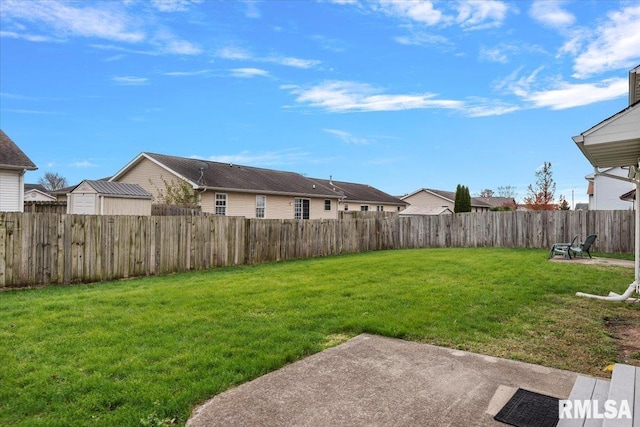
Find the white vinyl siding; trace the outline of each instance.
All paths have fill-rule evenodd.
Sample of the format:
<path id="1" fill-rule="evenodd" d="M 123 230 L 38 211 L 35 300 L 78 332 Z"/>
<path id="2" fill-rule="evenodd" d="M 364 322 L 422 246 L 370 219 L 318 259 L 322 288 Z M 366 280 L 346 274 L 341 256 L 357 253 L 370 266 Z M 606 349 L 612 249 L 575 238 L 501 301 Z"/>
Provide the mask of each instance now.
<path id="1" fill-rule="evenodd" d="M 13 211 L 22 212 L 24 208 L 23 205 L 23 186 L 20 172 L 4 171 L 0 171 L 0 211 Z"/>

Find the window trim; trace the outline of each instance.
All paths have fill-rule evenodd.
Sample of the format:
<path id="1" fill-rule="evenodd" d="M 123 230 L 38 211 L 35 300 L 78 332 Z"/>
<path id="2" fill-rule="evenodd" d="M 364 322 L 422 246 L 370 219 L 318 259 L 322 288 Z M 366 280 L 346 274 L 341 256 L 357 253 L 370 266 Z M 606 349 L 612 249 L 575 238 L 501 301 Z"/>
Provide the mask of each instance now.
<path id="1" fill-rule="evenodd" d="M 256 218 L 263 219 L 267 218 L 266 217 L 266 212 L 267 196 L 265 195 L 256 195 L 256 213 L 255 211 Z M 260 216 L 258 212 L 260 208 L 262 211 L 262 215 Z M 262 202 L 262 206 L 259 205 L 259 200 L 263 201 Z"/>
<path id="2" fill-rule="evenodd" d="M 228 194 L 226 193 L 215 193 L 214 199 L 215 215 L 225 216 L 227 215 L 228 201 Z M 218 204 L 220 203 L 218 202 L 224 202 L 222 203 Z M 218 197 L 221 196 L 223 197 Z"/>

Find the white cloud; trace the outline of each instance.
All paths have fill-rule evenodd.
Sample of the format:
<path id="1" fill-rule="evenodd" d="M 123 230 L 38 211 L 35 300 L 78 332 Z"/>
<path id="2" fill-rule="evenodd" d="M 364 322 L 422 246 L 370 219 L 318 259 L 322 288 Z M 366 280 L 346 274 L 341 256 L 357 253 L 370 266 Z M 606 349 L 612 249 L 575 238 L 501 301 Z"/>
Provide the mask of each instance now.
<path id="1" fill-rule="evenodd" d="M 265 166 L 272 165 L 293 164 L 297 164 L 303 159 L 308 158 L 309 154 L 296 148 L 254 154 L 246 150 L 236 154 L 209 156 L 207 160 L 224 163 L 246 165 L 260 165 Z M 191 156 L 195 158 L 201 158 L 198 156 Z"/>
<path id="2" fill-rule="evenodd" d="M 399 43 L 405 45 L 434 45 L 443 46 L 447 48 L 453 47 L 453 43 L 450 42 L 446 37 L 436 34 L 430 34 L 422 32 L 415 32 L 409 35 L 395 37 L 394 40 Z"/>
<path id="3" fill-rule="evenodd" d="M 180 12 L 188 10 L 191 5 L 195 3 L 201 3 L 203 0 L 152 0 L 152 5 L 158 10 L 162 12 Z"/>
<path id="4" fill-rule="evenodd" d="M 276 56 L 262 57 L 254 55 L 251 51 L 242 48 L 234 47 L 227 47 L 217 50 L 216 55 L 221 58 L 232 60 L 241 60 L 277 64 L 290 67 L 306 69 L 314 67 L 320 64 L 322 61 L 282 56 Z"/>
<path id="5" fill-rule="evenodd" d="M 113 4 L 109 2 L 101 3 L 107 6 L 101 8 L 91 7 L 83 7 L 75 8 L 56 1 L 31 2 L 8 0 L 3 0 L 3 18 L 13 21 L 20 21 L 24 20 L 47 25 L 51 28 L 58 37 L 71 36 L 92 37 L 131 43 L 141 42 L 145 37 L 144 32 L 138 29 L 132 19 L 120 10 L 110 7 Z"/>
<path id="6" fill-rule="evenodd" d="M 498 0 L 465 0 L 440 2 L 428 0 L 405 1 L 391 0 L 369 0 L 361 2 L 345 1 L 333 1 L 333 3 L 355 5 L 364 10 L 372 11 L 385 14 L 399 19 L 406 20 L 422 25 L 431 26 L 447 26 L 456 24 L 468 30 L 474 30 L 499 27 L 506 18 L 510 8 L 506 3 Z"/>
<path id="7" fill-rule="evenodd" d="M 237 60 L 249 60 L 253 58 L 253 56 L 251 52 L 245 49 L 236 47 L 226 47 L 219 49 L 216 53 L 217 56 L 224 59 Z"/>
<path id="8" fill-rule="evenodd" d="M 232 76 L 242 78 L 250 78 L 258 76 L 266 77 L 269 76 L 268 71 L 256 68 L 237 68 L 230 70 Z"/>
<path id="9" fill-rule="evenodd" d="M 76 161 L 72 164 L 76 167 L 79 168 L 86 168 L 97 167 L 97 165 L 93 163 L 88 160 L 84 160 L 80 161 Z"/>
<path id="10" fill-rule="evenodd" d="M 441 23 L 444 17 L 442 12 L 434 8 L 433 2 L 424 0 L 418 1 L 405 1 L 383 0 L 379 0 L 376 5 L 376 2 L 366 3 L 376 10 L 381 11 L 387 14 L 401 18 L 408 19 L 431 26 Z"/>
<path id="11" fill-rule="evenodd" d="M 563 1 L 545 0 L 537 0 L 532 5 L 529 11 L 530 16 L 535 20 L 546 26 L 550 27 L 563 29 L 574 24 L 575 20 L 575 16 L 561 8 Z"/>
<path id="12" fill-rule="evenodd" d="M 132 86 L 139 85 L 146 85 L 148 82 L 148 78 L 140 77 L 124 76 L 120 76 L 122 77 L 113 77 L 112 80 L 113 81 L 118 84 L 123 85 L 134 85 Z"/>
<path id="13" fill-rule="evenodd" d="M 626 78 L 619 78 L 617 79 L 607 79 L 600 82 L 592 83 L 573 84 L 564 82 L 557 84 L 556 88 L 540 91 L 536 91 L 529 93 L 524 96 L 526 100 L 531 102 L 537 107 L 548 107 L 554 110 L 558 110 L 581 106 L 603 101 L 614 99 L 627 94 L 628 90 L 628 82 Z"/>
<path id="14" fill-rule="evenodd" d="M 509 8 L 504 2 L 495 0 L 470 0 L 457 3 L 458 14 L 455 20 L 460 26 L 469 30 L 477 30 L 497 27 L 501 26 L 507 15 Z"/>
<path id="15" fill-rule="evenodd" d="M 60 41 L 73 37 L 81 37 L 108 40 L 112 42 L 135 44 L 149 44 L 153 47 L 154 53 L 143 50 L 126 50 L 132 53 L 194 55 L 199 54 L 203 51 L 192 43 L 181 39 L 166 29 L 152 27 L 154 19 L 128 13 L 127 9 L 117 2 L 98 2 L 89 7 L 81 2 L 65 3 L 53 0 L 43 1 L 26 1 L 4 0 L 2 10 L 2 22 L 5 29 L 12 29 L 3 32 L 2 36 L 25 39 L 31 41 Z M 154 3 L 159 10 L 168 11 L 175 11 L 191 2 L 175 0 Z M 29 22 L 38 30 L 47 34 L 34 35 L 34 30 L 28 27 Z"/>
<path id="16" fill-rule="evenodd" d="M 54 41 L 56 40 L 49 37 L 38 35 L 21 33 L 10 31 L 0 31 L 0 37 L 6 37 L 25 40 L 33 42 L 47 42 Z"/>
<path id="17" fill-rule="evenodd" d="M 257 6 L 257 2 L 254 0 L 247 0 L 246 3 L 246 10 L 245 15 L 247 18 L 256 19 L 261 17 L 261 15 L 260 11 Z"/>
<path id="18" fill-rule="evenodd" d="M 630 68 L 636 65 L 640 59 L 640 5 L 633 5 L 618 11 L 608 13 L 606 22 L 591 31 L 596 37 L 587 45 L 586 50 L 578 55 L 574 63 L 574 77 L 583 78 L 609 71 L 624 68 Z"/>
<path id="19" fill-rule="evenodd" d="M 204 70 L 190 71 L 177 71 L 167 72 L 163 73 L 163 75 L 170 76 L 176 76 L 180 77 L 185 76 L 196 76 L 207 75 L 211 73 L 211 70 L 207 69 L 202 69 Z"/>
<path id="20" fill-rule="evenodd" d="M 348 132 L 340 130 L 334 129 L 329 129 L 325 128 L 323 131 L 332 135 L 336 137 L 344 142 L 348 144 L 365 145 L 369 143 L 367 140 L 368 139 L 357 137 Z"/>
<path id="21" fill-rule="evenodd" d="M 380 91 L 367 84 L 343 81 L 328 81 L 313 87 L 303 88 L 296 86 L 287 86 L 282 88 L 289 90 L 293 94 L 297 96 L 296 101 L 302 104 L 307 104 L 311 106 L 333 112 L 397 111 L 415 109 L 435 108 L 452 109 L 460 109 L 464 106 L 461 101 L 437 99 L 435 94 L 430 93 L 416 94 L 402 94 L 394 95 L 380 94 Z"/>

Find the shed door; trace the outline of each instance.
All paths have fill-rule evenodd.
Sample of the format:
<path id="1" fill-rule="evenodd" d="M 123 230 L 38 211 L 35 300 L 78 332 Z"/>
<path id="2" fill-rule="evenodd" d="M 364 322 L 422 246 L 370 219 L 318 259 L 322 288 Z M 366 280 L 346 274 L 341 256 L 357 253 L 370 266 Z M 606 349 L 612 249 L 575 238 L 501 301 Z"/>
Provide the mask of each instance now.
<path id="1" fill-rule="evenodd" d="M 75 214 L 87 214 L 92 215 L 96 214 L 95 209 L 95 195 L 88 193 L 79 193 L 75 194 L 74 193 L 73 212 Z"/>

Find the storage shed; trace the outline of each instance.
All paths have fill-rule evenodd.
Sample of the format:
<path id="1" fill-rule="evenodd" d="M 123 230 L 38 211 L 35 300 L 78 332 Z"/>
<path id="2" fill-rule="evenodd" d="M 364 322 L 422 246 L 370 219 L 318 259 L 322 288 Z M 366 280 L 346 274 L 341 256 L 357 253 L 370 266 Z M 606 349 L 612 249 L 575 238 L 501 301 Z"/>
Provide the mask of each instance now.
<path id="1" fill-rule="evenodd" d="M 67 213 L 72 214 L 105 215 L 151 215 L 152 195 L 137 184 L 132 184 L 112 182 L 96 180 L 84 180 L 78 185 L 68 194 L 67 207 Z"/>

